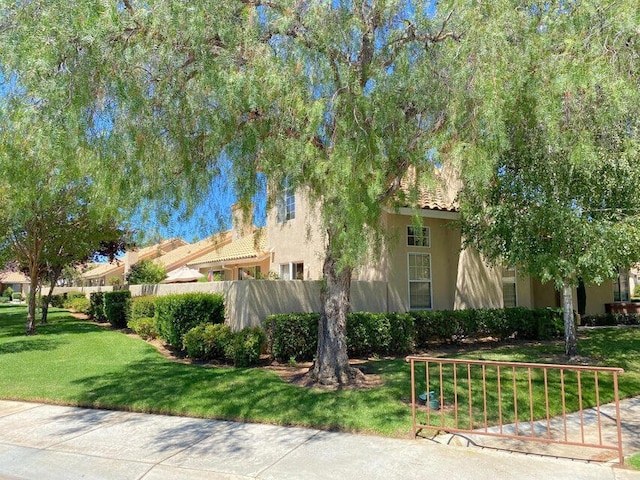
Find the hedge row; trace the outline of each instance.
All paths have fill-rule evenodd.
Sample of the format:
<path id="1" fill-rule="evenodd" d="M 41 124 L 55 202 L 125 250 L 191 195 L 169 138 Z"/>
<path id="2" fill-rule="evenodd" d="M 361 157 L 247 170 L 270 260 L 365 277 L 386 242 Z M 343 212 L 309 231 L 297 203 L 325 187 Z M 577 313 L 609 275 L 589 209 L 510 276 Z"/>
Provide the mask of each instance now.
<path id="1" fill-rule="evenodd" d="M 444 311 L 424 311 L 405 313 L 350 313 L 347 322 L 347 348 L 350 356 L 384 355 L 395 355 L 408 353 L 416 349 L 423 349 L 434 343 L 456 343 L 468 338 L 476 338 L 490 336 L 497 338 L 548 339 L 562 337 L 564 330 L 561 309 L 544 309 L 530 310 L 522 308 Z M 312 360 L 316 352 L 319 314 L 293 314 L 271 315 L 264 321 L 267 334 L 267 349 L 272 357 L 280 362 Z"/>
<path id="2" fill-rule="evenodd" d="M 183 336 L 191 329 L 203 323 L 224 323 L 224 300 L 222 294 L 192 293 L 187 294 L 177 294 L 158 297 L 155 300 L 155 318 L 159 335 L 169 344 L 179 349 L 183 348 Z"/>
<path id="3" fill-rule="evenodd" d="M 190 358 L 197 360 L 219 360 L 232 362 L 235 366 L 244 367 L 255 365 L 259 362 L 260 356 L 266 342 L 266 335 L 262 327 L 250 327 L 234 333 L 227 325 L 206 323 L 199 325 L 189 330 L 184 336 L 184 349 Z"/>
<path id="4" fill-rule="evenodd" d="M 585 316 L 581 318 L 581 325 L 588 326 L 605 326 L 628 325 L 640 325 L 640 314 L 630 313 L 632 314 L 610 313 L 594 315 Z"/>

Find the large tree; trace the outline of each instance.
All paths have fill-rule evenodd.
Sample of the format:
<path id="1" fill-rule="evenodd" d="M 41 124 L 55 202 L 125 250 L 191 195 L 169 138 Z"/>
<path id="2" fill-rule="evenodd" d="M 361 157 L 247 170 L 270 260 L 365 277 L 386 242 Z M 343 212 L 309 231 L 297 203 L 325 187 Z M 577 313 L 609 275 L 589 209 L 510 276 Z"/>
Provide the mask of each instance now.
<path id="1" fill-rule="evenodd" d="M 0 45 L 5 70 L 46 108 L 63 112 L 66 123 L 77 122 L 77 133 L 102 148 L 105 177 L 131 200 L 159 200 L 170 209 L 191 206 L 208 190 L 211 180 L 226 170 L 244 206 L 260 187 L 258 171 L 268 178 L 270 203 L 282 184 L 303 189 L 320 212 L 325 239 L 323 292 L 317 358 L 311 374 L 319 383 L 349 383 L 357 373 L 348 364 L 345 335 L 352 272 L 373 244 L 380 243 L 382 206 L 408 201 L 397 196 L 401 178 L 411 169 L 416 189 L 432 169 L 434 137 L 444 123 L 445 75 L 440 63 L 440 49 L 460 36 L 449 27 L 453 12 L 432 2 L 405 0 L 328 0 L 309 2 L 301 0 L 140 1 L 126 0 L 122 2 L 41 0 L 19 2 L 1 1 Z"/>
<path id="2" fill-rule="evenodd" d="M 23 98 L 10 97 L 0 109 L 0 190 L 7 201 L 2 217 L 0 235 L 0 264 L 15 263 L 30 279 L 26 330 L 28 334 L 35 334 L 36 294 L 43 280 L 47 280 L 54 286 L 64 267 L 84 262 L 94 254 L 114 255 L 122 249 L 124 233 L 116 223 L 119 213 L 115 206 L 109 207 L 110 201 L 101 197 L 83 164 L 83 149 L 78 145 L 74 147 L 65 130 L 41 115 L 37 106 Z M 43 317 L 46 322 L 46 308 Z"/>
<path id="3" fill-rule="evenodd" d="M 573 315 L 572 289 L 581 281 L 600 284 L 640 259 L 640 142 L 640 11 L 635 0 L 608 2 L 587 1 L 528 4 L 517 2 L 483 2 L 464 12 L 469 19 L 467 35 L 483 41 L 459 46 L 455 63 L 466 94 L 450 105 L 459 127 L 455 132 L 455 146 L 448 154 L 461 161 L 465 187 L 461 195 L 464 237 L 494 263 L 517 267 L 519 271 L 556 284 L 563 294 L 566 353 L 570 358 L 578 354 Z"/>

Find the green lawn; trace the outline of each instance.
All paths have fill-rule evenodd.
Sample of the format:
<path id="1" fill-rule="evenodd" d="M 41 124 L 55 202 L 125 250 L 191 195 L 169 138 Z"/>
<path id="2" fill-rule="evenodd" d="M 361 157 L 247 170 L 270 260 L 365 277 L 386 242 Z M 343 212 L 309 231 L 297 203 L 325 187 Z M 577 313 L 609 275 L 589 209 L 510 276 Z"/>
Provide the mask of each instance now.
<path id="1" fill-rule="evenodd" d="M 367 371 L 381 375 L 385 385 L 369 390 L 328 391 L 296 387 L 285 382 L 273 372 L 262 369 L 213 368 L 170 362 L 145 342 L 99 326 L 91 322 L 75 319 L 63 310 L 51 309 L 49 325 L 38 325 L 38 336 L 24 336 L 25 307 L 0 305 L 0 398 L 205 417 L 375 433 L 392 436 L 409 436 L 411 425 L 409 368 L 403 359 L 371 361 L 365 365 Z M 596 359 L 603 365 L 623 367 L 626 372 L 620 379 L 621 394 L 625 396 L 640 395 L 640 329 L 607 329 L 588 332 L 580 341 L 581 354 Z M 524 346 L 505 345 L 459 352 L 452 350 L 441 352 L 453 356 L 499 360 L 543 361 L 562 352 L 562 343 Z"/>

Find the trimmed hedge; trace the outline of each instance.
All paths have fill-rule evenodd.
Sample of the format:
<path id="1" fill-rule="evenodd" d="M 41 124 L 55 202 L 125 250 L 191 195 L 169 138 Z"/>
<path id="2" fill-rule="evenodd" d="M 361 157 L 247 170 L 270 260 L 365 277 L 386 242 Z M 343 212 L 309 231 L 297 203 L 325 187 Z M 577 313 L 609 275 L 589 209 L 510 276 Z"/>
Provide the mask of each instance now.
<path id="1" fill-rule="evenodd" d="M 158 336 L 156 325 L 156 320 L 152 317 L 142 317 L 134 319 L 130 318 L 127 323 L 127 327 L 144 339 L 152 339 Z"/>
<path id="2" fill-rule="evenodd" d="M 371 313 L 359 312 L 349 314 L 347 322 L 347 348 L 350 356 L 395 355 L 408 353 L 416 349 L 425 349 L 434 343 L 458 343 L 465 339 L 491 336 L 501 340 L 508 338 L 543 340 L 562 337 L 564 333 L 562 310 L 549 308 L 532 310 L 517 308 L 437 311 L 416 311 L 408 313 Z M 265 321 L 267 336 L 267 349 L 271 356 L 279 362 L 312 360 L 316 352 L 318 314 L 297 314 L 271 315 Z"/>
<path id="3" fill-rule="evenodd" d="M 179 349 L 183 348 L 183 336 L 192 328 L 204 323 L 210 323 L 215 324 L 224 322 L 224 301 L 222 294 L 194 293 L 169 295 L 156 298 L 155 311 L 159 336 L 163 338 L 167 343 Z"/>
<path id="4" fill-rule="evenodd" d="M 581 324 L 585 326 L 605 326 L 628 325 L 640 325 L 640 315 L 633 313 L 629 314 L 613 313 L 606 313 L 604 314 L 585 316 L 581 318 Z"/>
<path id="5" fill-rule="evenodd" d="M 227 325 L 206 323 L 199 325 L 189 330 L 183 337 L 183 346 L 189 357 L 195 360 L 211 360 L 215 359 L 227 361 L 232 361 L 236 367 L 246 367 L 258 364 L 261 354 L 266 342 L 266 335 L 263 329 L 259 327 L 252 327 L 233 333 Z"/>
<path id="6" fill-rule="evenodd" d="M 50 297 L 49 304 L 51 307 L 60 308 L 64 308 L 64 300 L 65 298 L 63 294 L 55 294 Z M 42 297 L 45 298 L 47 297 Z"/>
<path id="7" fill-rule="evenodd" d="M 130 320 L 137 320 L 135 319 L 154 317 L 155 315 L 155 302 L 157 297 L 150 295 L 146 295 L 148 296 L 135 297 L 131 299 L 129 316 Z"/>
<path id="8" fill-rule="evenodd" d="M 120 291 L 104 292 L 103 297 L 104 309 L 104 313 L 107 319 L 114 328 L 125 328 L 127 325 L 127 320 L 129 308 L 129 302 L 131 298 L 131 293 L 127 290 L 118 290 Z"/>
<path id="9" fill-rule="evenodd" d="M 269 315 L 265 321 L 265 328 L 267 336 L 267 349 L 272 357 L 280 362 L 297 361 L 308 361 L 314 358 L 317 348 L 317 337 L 319 314 L 315 313 L 293 313 L 287 314 Z"/>
<path id="10" fill-rule="evenodd" d="M 95 320 L 102 323 L 107 321 L 104 308 L 104 292 L 91 292 L 89 298 L 90 302 L 89 315 Z"/>

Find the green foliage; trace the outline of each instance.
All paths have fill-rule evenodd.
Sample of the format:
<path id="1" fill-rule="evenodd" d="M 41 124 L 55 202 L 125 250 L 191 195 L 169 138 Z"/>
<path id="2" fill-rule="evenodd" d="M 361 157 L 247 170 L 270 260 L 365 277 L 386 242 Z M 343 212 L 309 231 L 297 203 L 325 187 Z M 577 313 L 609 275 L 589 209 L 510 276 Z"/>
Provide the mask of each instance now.
<path id="1" fill-rule="evenodd" d="M 193 360 L 231 360 L 235 366 L 246 367 L 258 364 L 261 353 L 266 343 L 266 335 L 264 330 L 259 327 L 246 328 L 234 334 L 229 327 L 223 324 L 217 324 L 203 323 L 189 330 L 183 337 L 183 348 Z"/>
<path id="2" fill-rule="evenodd" d="M 290 314 L 271 315 L 266 318 L 265 325 L 268 349 L 272 357 L 279 362 L 283 363 L 293 359 L 299 362 L 309 361 L 314 358 L 317 348 L 317 338 L 319 315 L 315 313 L 294 313 Z"/>
<path id="3" fill-rule="evenodd" d="M 21 301 L 23 297 L 22 298 L 22 293 L 18 292 L 13 292 L 11 295 L 12 300 L 16 300 Z"/>
<path id="4" fill-rule="evenodd" d="M 90 310 L 90 300 L 83 296 L 81 297 L 77 297 L 70 299 L 65 302 L 65 308 L 80 313 L 88 314 Z"/>
<path id="5" fill-rule="evenodd" d="M 75 292 L 68 292 L 64 294 L 63 295 L 63 300 L 62 304 L 63 308 L 70 309 L 74 308 L 72 306 L 76 300 L 84 298 L 86 298 L 85 294 L 81 292 L 77 292 L 73 291 Z"/>
<path id="6" fill-rule="evenodd" d="M 0 296 L 0 303 L 6 303 L 10 302 L 10 298 L 5 296 Z"/>
<path id="7" fill-rule="evenodd" d="M 147 295 L 149 296 L 134 297 L 131 299 L 130 306 L 130 313 L 129 318 L 132 320 L 145 317 L 155 317 L 155 306 L 156 296 Z"/>
<path id="8" fill-rule="evenodd" d="M 12 298 L 12 295 L 14 292 L 12 287 L 8 286 L 3 292 L 2 296 L 8 298 Z"/>
<path id="9" fill-rule="evenodd" d="M 118 328 L 125 328 L 127 324 L 129 305 L 131 294 L 128 290 L 104 292 L 103 298 L 104 310 L 104 314 L 113 327 Z"/>
<path id="10" fill-rule="evenodd" d="M 135 318 L 130 318 L 127 322 L 127 327 L 129 328 L 145 340 L 150 339 L 155 339 L 158 335 L 155 318 L 151 317 L 137 317 Z"/>
<path id="11" fill-rule="evenodd" d="M 64 308 L 64 302 L 65 298 L 63 294 L 58 294 L 54 295 L 51 295 L 50 300 L 49 299 L 50 306 L 57 308 Z"/>
<path id="12" fill-rule="evenodd" d="M 226 356 L 233 360 L 233 364 L 237 367 L 247 367 L 255 365 L 259 363 L 261 353 L 266 344 L 266 335 L 264 330 L 260 327 L 249 327 L 233 334 L 232 343 L 227 345 Z"/>
<path id="13" fill-rule="evenodd" d="M 159 335 L 169 344 L 179 349 L 183 348 L 182 337 L 192 328 L 202 323 L 224 323 L 224 300 L 222 294 L 190 293 L 188 294 L 177 294 L 157 297 L 155 304 L 155 310 Z"/>
<path id="14" fill-rule="evenodd" d="M 166 269 L 162 264 L 156 263 L 150 259 L 142 259 L 133 265 L 126 277 L 126 281 L 131 285 L 146 284 L 157 284 L 165 278 L 166 278 Z"/>
<path id="15" fill-rule="evenodd" d="M 103 322 L 107 321 L 104 308 L 104 292 L 92 292 L 89 297 L 90 303 L 89 313 L 90 317 L 99 322 Z"/>
<path id="16" fill-rule="evenodd" d="M 211 360 L 215 359 L 222 360 L 226 360 L 226 355 L 229 350 L 229 346 L 233 344 L 233 333 L 227 325 L 221 323 L 215 324 L 205 323 L 197 326 L 189 330 L 183 337 L 183 347 L 189 357 L 198 360 Z"/>

